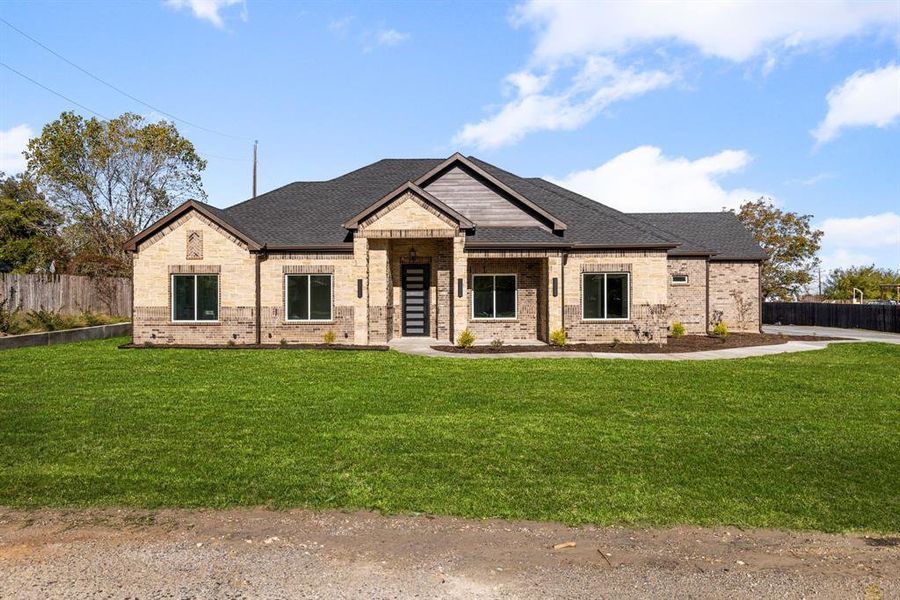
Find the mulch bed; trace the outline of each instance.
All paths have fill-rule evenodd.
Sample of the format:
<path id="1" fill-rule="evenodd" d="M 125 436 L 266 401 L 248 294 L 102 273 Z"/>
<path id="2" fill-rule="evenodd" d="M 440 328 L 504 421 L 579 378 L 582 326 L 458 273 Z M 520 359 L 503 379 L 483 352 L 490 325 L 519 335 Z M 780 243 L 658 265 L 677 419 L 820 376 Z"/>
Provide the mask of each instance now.
<path id="1" fill-rule="evenodd" d="M 240 349 L 265 350 L 324 350 L 347 351 L 386 351 L 390 348 L 385 345 L 361 345 L 339 344 L 324 344 L 320 343 L 312 344 L 259 344 L 212 345 L 160 344 L 136 345 L 128 342 L 117 347 L 121 349 L 211 349 L 233 350 Z"/>
<path id="2" fill-rule="evenodd" d="M 544 345 L 507 345 L 496 347 L 481 345 L 464 348 L 449 345 L 433 346 L 433 349 L 448 353 L 497 354 L 523 352 L 571 352 L 626 353 L 679 353 L 781 344 L 791 341 L 832 341 L 846 339 L 832 337 L 800 335 L 791 336 L 785 335 L 742 333 L 733 333 L 724 338 L 702 335 L 688 335 L 677 338 L 669 337 L 666 344 L 660 346 L 654 343 L 646 344 L 618 343 L 569 344 L 563 347 Z"/>

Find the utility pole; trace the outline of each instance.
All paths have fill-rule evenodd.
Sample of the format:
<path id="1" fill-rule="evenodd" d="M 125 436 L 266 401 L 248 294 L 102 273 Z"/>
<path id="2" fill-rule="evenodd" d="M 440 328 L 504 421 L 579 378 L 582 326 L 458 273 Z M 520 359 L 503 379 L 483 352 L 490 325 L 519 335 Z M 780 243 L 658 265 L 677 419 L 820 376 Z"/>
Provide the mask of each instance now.
<path id="1" fill-rule="evenodd" d="M 252 180 L 252 197 L 255 198 L 257 194 L 257 152 L 258 140 L 254 140 L 253 155 Z"/>

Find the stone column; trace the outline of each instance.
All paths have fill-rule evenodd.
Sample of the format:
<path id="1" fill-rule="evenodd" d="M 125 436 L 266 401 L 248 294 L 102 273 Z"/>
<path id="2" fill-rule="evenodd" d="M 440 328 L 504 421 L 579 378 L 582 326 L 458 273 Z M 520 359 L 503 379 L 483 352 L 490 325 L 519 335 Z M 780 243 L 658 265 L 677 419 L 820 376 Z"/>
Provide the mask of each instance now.
<path id="1" fill-rule="evenodd" d="M 545 283 L 547 287 L 548 325 L 548 333 L 551 333 L 563 327 L 563 282 L 563 272 L 562 257 L 559 253 L 548 255 L 547 262 L 547 279 Z M 554 297 L 553 290 L 553 280 L 557 279 L 557 293 Z"/>
<path id="2" fill-rule="evenodd" d="M 354 343 L 358 345 L 368 345 L 369 322 L 368 299 L 369 294 L 368 275 L 368 239 L 355 236 L 353 243 L 354 253 L 354 266 L 353 270 L 354 276 L 353 286 L 354 302 Z M 359 281 L 362 281 L 362 298 L 359 297 Z"/>
<path id="3" fill-rule="evenodd" d="M 451 304 L 453 308 L 453 325 L 451 329 L 451 341 L 455 341 L 463 330 L 467 327 L 468 321 L 469 307 L 467 299 L 469 283 L 467 273 L 467 258 L 464 250 L 465 244 L 465 234 L 459 234 L 452 239 L 452 261 Z M 459 296 L 459 279 L 462 279 L 462 297 Z"/>

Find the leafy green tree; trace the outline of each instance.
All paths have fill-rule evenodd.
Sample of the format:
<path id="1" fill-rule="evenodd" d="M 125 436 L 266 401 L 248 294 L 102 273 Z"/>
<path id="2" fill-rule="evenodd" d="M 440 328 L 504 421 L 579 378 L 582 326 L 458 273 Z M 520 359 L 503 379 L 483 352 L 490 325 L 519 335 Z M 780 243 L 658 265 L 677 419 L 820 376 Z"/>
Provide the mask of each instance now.
<path id="1" fill-rule="evenodd" d="M 181 136 L 173 124 L 165 121 L 149 123 L 139 115 L 128 113 L 109 121 L 86 119 L 72 112 L 63 112 L 58 119 L 46 125 L 39 136 L 29 141 L 25 154 L 29 172 L 46 195 L 49 202 L 63 214 L 76 252 L 83 257 L 103 257 L 103 261 L 92 266 L 107 275 L 130 274 L 130 264 L 122 249 L 124 241 L 168 212 L 177 204 L 191 197 L 205 199 L 200 174 L 206 165 L 190 141 Z"/>
<path id="2" fill-rule="evenodd" d="M 900 270 L 893 270 L 885 268 L 877 268 L 873 265 L 834 269 L 829 275 L 822 293 L 827 299 L 844 300 L 850 300 L 853 296 L 853 287 L 862 290 L 865 299 L 896 298 L 892 290 L 882 290 L 880 286 L 889 284 L 900 285 Z"/>
<path id="3" fill-rule="evenodd" d="M 0 263 L 10 267 L 13 272 L 26 273 L 49 268 L 52 261 L 57 261 L 57 267 L 62 269 L 66 256 L 64 244 L 59 234 L 59 228 L 62 223 L 62 216 L 49 206 L 31 179 L 24 175 L 7 176 L 0 171 Z"/>
<path id="4" fill-rule="evenodd" d="M 744 203 L 735 214 L 751 232 L 769 256 L 763 264 L 761 285 L 763 297 L 767 299 L 795 299 L 813 279 L 813 272 L 820 262 L 817 256 L 823 231 L 814 229 L 811 225 L 812 215 L 802 215 L 792 212 L 786 212 L 774 206 L 770 199 L 760 198 L 756 201 Z"/>

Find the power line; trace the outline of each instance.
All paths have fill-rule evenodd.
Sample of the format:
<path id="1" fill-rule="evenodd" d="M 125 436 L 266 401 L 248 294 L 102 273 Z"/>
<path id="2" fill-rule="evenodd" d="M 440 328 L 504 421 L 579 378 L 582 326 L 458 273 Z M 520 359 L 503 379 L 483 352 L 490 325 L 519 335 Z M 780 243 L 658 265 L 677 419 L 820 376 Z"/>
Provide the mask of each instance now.
<path id="1" fill-rule="evenodd" d="M 134 96 L 94 74 L 58 53 L 23 31 L 13 25 L 6 20 L 0 17 L 0 21 L 24 37 L 71 66 L 75 68 L 97 81 L 132 100 L 139 103 L 152 110 L 191 127 L 215 134 L 233 139 L 249 141 L 248 138 L 243 138 L 205 127 L 178 117 L 152 105 Z"/>
<path id="2" fill-rule="evenodd" d="M 80 108 L 94 115 L 107 122 L 110 120 L 102 114 L 80 103 L 57 91 L 41 83 L 27 75 L 0 61 L 0 65 L 17 75 L 37 86 L 55 95 Z M 248 159 L 227 157 L 197 152 L 202 158 L 213 158 L 223 160 L 243 162 Z"/>
<path id="3" fill-rule="evenodd" d="M 110 120 L 103 115 L 81 104 L 59 92 L 33 79 L 27 75 L 0 61 L 0 65 L 23 78 L 51 93 L 99 117 L 105 121 Z"/>

